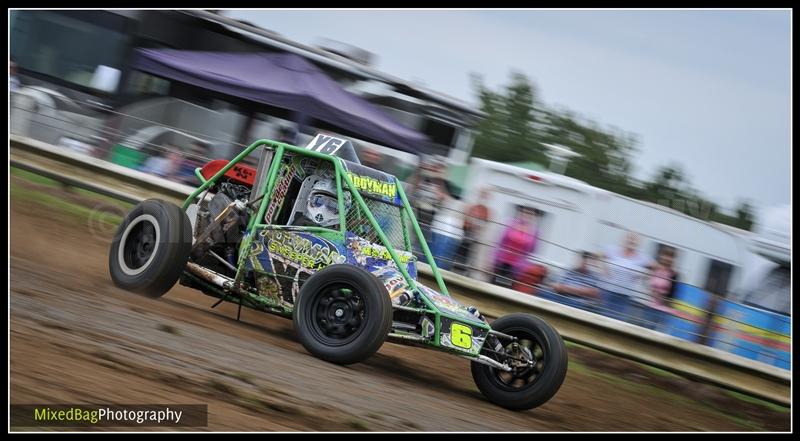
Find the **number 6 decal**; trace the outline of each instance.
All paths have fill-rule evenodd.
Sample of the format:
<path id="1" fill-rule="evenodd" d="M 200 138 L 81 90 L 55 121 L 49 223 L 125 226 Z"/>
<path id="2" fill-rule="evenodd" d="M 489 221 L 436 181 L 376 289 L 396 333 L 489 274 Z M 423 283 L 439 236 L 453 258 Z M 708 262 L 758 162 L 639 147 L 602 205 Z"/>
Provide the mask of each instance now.
<path id="1" fill-rule="evenodd" d="M 461 348 L 467 349 L 471 348 L 472 344 L 472 329 L 468 326 L 463 325 L 458 323 L 452 323 L 450 329 L 450 333 L 451 341 L 453 345 Z"/>

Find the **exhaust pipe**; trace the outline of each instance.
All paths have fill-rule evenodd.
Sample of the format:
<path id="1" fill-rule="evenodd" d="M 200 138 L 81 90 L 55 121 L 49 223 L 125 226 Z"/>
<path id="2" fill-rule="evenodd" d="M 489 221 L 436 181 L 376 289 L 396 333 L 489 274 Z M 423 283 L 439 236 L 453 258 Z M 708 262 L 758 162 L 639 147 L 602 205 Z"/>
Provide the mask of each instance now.
<path id="1" fill-rule="evenodd" d="M 234 280 L 230 278 L 191 262 L 187 264 L 186 270 L 204 280 L 225 290 L 231 290 L 234 285 Z"/>

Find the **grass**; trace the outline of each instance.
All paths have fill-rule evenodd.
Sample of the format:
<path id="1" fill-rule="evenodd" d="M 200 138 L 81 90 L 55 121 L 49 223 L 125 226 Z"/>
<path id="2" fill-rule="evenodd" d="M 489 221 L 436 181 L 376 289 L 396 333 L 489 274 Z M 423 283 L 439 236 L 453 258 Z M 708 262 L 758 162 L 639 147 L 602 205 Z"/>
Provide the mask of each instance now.
<path id="1" fill-rule="evenodd" d="M 711 412 L 727 419 L 743 427 L 747 430 L 762 431 L 766 429 L 757 421 L 753 421 L 745 415 L 734 408 L 727 408 L 723 409 L 716 405 L 708 402 L 703 402 L 653 385 L 640 383 L 613 375 L 601 372 L 590 371 L 589 375 L 595 376 L 624 389 L 643 395 L 648 395 L 662 398 L 678 405 Z M 750 403 L 758 402 L 765 405 L 776 406 L 769 403 L 750 397 L 738 393 Z M 666 374 L 673 375 L 665 371 Z M 783 412 L 789 411 L 784 409 Z M 730 393 L 734 392 L 724 391 Z"/>
<path id="2" fill-rule="evenodd" d="M 215 378 L 213 378 L 207 381 L 207 385 L 212 389 L 227 395 L 235 397 L 239 397 L 240 395 L 239 391 L 234 387 L 230 385 Z"/>
<path id="3" fill-rule="evenodd" d="M 236 371 L 232 371 L 227 373 L 227 375 L 244 383 L 250 384 L 251 385 L 255 385 L 255 378 L 252 374 L 245 372 Z"/>
<path id="4" fill-rule="evenodd" d="M 594 373 L 590 368 L 583 363 L 578 361 L 572 360 L 568 360 L 568 370 L 577 373 L 586 375 L 590 375 Z"/>
<path id="5" fill-rule="evenodd" d="M 656 367 L 633 361 L 629 361 L 635 364 L 658 376 L 670 378 L 685 378 L 678 375 L 670 372 Z M 593 348 L 573 342 L 569 341 L 565 341 L 565 344 L 568 349 L 579 349 L 606 354 Z M 570 360 L 570 367 L 572 367 L 573 361 Z M 589 369 L 584 365 L 580 365 L 584 367 L 582 368 Z"/>
<path id="6" fill-rule="evenodd" d="M 30 188 L 12 181 L 10 194 L 12 199 L 20 199 L 43 205 L 50 209 L 54 209 L 82 220 L 93 219 L 107 224 L 116 225 L 122 222 L 122 216 L 106 211 L 100 211 L 96 208 L 91 208 L 75 202 L 67 200 L 57 195 L 41 190 Z M 11 167 L 12 175 L 31 183 L 49 187 L 60 188 L 61 186 L 59 182 L 29 172 Z M 101 202 L 105 202 L 117 207 L 124 211 L 129 210 L 133 205 L 83 189 L 73 189 L 75 193 Z"/>
<path id="7" fill-rule="evenodd" d="M 71 187 L 70 186 L 69 191 L 81 196 L 90 198 L 113 205 L 118 206 L 126 210 L 130 209 L 134 205 L 124 201 L 121 201 L 113 197 L 93 192 L 93 191 L 81 188 Z"/>
<path id="8" fill-rule="evenodd" d="M 637 364 L 646 370 L 658 376 L 669 378 L 680 378 L 682 379 L 685 378 L 673 373 L 656 367 L 639 363 L 635 363 Z"/>
<path id="9" fill-rule="evenodd" d="M 96 210 L 76 203 L 66 201 L 59 197 L 41 191 L 28 189 L 18 185 L 12 184 L 11 189 L 11 199 L 19 198 L 45 206 L 49 209 L 55 209 L 69 215 L 82 219 L 89 219 L 97 215 Z M 111 213 L 103 213 L 102 222 L 114 224 L 119 224 L 123 218 Z"/>
<path id="10" fill-rule="evenodd" d="M 609 374 L 598 372 L 593 370 L 583 363 L 570 359 L 569 364 L 569 369 L 577 373 L 587 375 L 593 375 L 603 378 L 612 383 L 620 383 L 621 386 L 629 388 L 633 390 L 638 386 L 651 388 L 658 395 L 685 398 L 681 396 L 654 386 L 641 384 Z M 754 404 L 779 413 L 786 413 L 790 412 L 790 408 L 756 398 L 748 395 L 725 389 L 720 389 L 725 393 L 731 397 L 750 404 Z M 691 381 L 677 374 L 649 365 L 632 361 L 631 362 L 656 375 L 667 378 L 679 379 Z M 754 422 L 740 418 L 729 413 L 730 409 L 720 409 L 716 407 L 701 403 L 704 406 L 716 411 L 726 411 L 725 415 L 737 422 L 748 427 L 756 427 Z M 580 348 L 586 350 L 598 352 L 596 349 L 572 342 L 564 342 L 568 348 Z M 623 382 L 628 384 L 621 384 Z"/>
<path id="11" fill-rule="evenodd" d="M 366 422 L 356 418 L 351 418 L 347 423 L 348 426 L 356 430 L 363 431 L 368 430 L 368 426 L 367 426 Z"/>
<path id="12" fill-rule="evenodd" d="M 247 394 L 239 398 L 236 402 L 245 407 L 258 412 L 265 411 L 272 411 L 292 415 L 305 415 L 305 411 L 301 408 L 293 405 L 274 400 L 265 399 L 251 394 Z"/>
<path id="13" fill-rule="evenodd" d="M 735 398 L 745 402 L 758 405 L 769 408 L 771 410 L 782 413 L 786 413 L 790 412 L 791 408 L 783 406 L 773 403 L 759 399 L 758 398 L 743 394 L 734 391 L 726 390 L 724 392 L 729 395 Z"/>
<path id="14" fill-rule="evenodd" d="M 51 186 L 56 187 L 61 186 L 59 182 L 42 176 L 34 173 L 11 166 L 10 168 L 12 176 L 16 176 L 37 184 Z"/>
<path id="15" fill-rule="evenodd" d="M 755 422 L 741 416 L 732 414 L 729 410 L 720 409 L 715 406 L 692 399 L 674 392 L 665 390 L 653 385 L 640 383 L 602 372 L 590 371 L 590 375 L 594 376 L 623 389 L 633 392 L 642 396 L 648 395 L 655 398 L 659 398 L 679 406 L 690 408 L 700 409 L 717 414 L 739 425 L 751 430 L 764 430 L 762 426 Z"/>
<path id="16" fill-rule="evenodd" d="M 673 403 L 679 406 L 683 406 L 711 412 L 727 419 L 741 426 L 746 430 L 752 430 L 761 431 L 765 430 L 759 422 L 754 421 L 735 409 L 722 409 L 710 403 L 705 403 L 653 385 L 622 378 L 616 375 L 596 370 L 581 362 L 570 358 L 569 365 L 569 371 L 579 375 L 591 376 L 621 388 L 643 396 L 647 395 Z M 759 399 L 735 392 L 724 390 L 730 396 L 752 404 L 761 405 L 771 410 L 783 413 L 788 412 L 789 409 Z M 632 362 L 657 375 L 672 378 L 684 378 L 662 369 L 640 363 Z M 580 348 L 592 351 L 596 350 L 576 343 L 565 342 L 569 348 Z"/>

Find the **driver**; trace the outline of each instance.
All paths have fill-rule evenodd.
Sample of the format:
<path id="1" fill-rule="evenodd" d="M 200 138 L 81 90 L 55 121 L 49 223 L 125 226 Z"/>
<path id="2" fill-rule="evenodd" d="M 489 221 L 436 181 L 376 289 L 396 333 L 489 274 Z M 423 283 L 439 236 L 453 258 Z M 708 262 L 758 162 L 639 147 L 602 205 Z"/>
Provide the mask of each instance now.
<path id="1" fill-rule="evenodd" d="M 295 224 L 305 226 L 315 226 L 336 229 L 339 227 L 339 209 L 336 189 L 334 183 L 329 179 L 321 179 L 314 183 L 308 196 L 304 212 Z M 345 210 L 350 209 L 350 201 L 349 194 L 345 194 Z"/>

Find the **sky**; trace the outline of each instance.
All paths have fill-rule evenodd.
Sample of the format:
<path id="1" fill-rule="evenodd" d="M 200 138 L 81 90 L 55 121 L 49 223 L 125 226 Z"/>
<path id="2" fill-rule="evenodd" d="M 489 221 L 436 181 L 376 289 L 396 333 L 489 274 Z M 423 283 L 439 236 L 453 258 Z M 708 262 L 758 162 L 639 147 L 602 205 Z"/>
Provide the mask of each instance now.
<path id="1" fill-rule="evenodd" d="M 479 74 L 490 89 L 506 86 L 512 70 L 526 74 L 537 87 L 539 99 L 549 106 L 567 108 L 605 126 L 613 126 L 636 135 L 640 143 L 632 158 L 634 176 L 641 179 L 651 178 L 660 165 L 681 164 L 693 187 L 725 209 L 745 199 L 757 208 L 790 203 L 791 79 L 791 16 L 789 11 L 681 11 L 587 10 L 581 11 L 515 10 L 442 11 L 310 10 L 225 11 L 228 16 L 244 19 L 304 44 L 315 44 L 326 38 L 348 43 L 376 54 L 376 69 L 477 105 L 469 74 Z"/>

